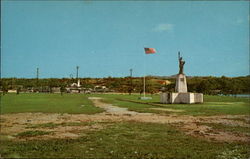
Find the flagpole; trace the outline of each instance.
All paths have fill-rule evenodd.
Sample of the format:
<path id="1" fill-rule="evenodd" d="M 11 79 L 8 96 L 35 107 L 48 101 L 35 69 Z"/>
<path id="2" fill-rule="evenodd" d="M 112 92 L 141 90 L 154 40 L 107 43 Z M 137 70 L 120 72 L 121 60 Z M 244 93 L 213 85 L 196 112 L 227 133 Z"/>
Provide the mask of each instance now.
<path id="1" fill-rule="evenodd" d="M 145 88 L 146 90 L 145 81 L 146 71 L 145 64 L 146 54 L 144 54 L 144 73 L 143 86 L 143 95 L 145 100 Z M 144 46 L 144 48 L 145 48 L 145 47 Z"/>
<path id="2" fill-rule="evenodd" d="M 145 97 L 145 76 L 147 75 L 144 75 L 144 99 Z"/>
<path id="3" fill-rule="evenodd" d="M 143 99 L 142 97 L 140 98 L 145 100 L 148 99 L 153 99 L 149 97 L 146 98 L 146 70 L 145 66 L 146 54 L 156 53 L 156 50 L 153 48 L 148 48 L 144 47 L 145 54 L 144 57 L 143 61 L 144 63 L 144 71 L 143 86 L 143 97 L 144 95 Z"/>

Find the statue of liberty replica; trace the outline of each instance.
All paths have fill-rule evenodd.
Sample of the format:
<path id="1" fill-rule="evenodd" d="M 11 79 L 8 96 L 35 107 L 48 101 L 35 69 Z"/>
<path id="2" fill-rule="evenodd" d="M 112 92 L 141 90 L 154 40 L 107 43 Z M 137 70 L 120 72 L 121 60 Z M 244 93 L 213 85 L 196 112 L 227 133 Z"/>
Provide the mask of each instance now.
<path id="1" fill-rule="evenodd" d="M 182 60 L 182 57 L 180 57 L 180 52 L 178 52 L 179 66 L 179 74 L 183 74 L 183 70 L 185 62 L 185 61 Z"/>
<path id="2" fill-rule="evenodd" d="M 181 56 L 180 57 L 180 52 L 178 52 L 179 68 L 179 72 L 176 77 L 176 81 L 175 92 L 187 92 L 187 86 L 186 77 L 184 73 L 184 66 L 185 62 Z"/>
<path id="3" fill-rule="evenodd" d="M 184 104 L 199 103 L 203 103 L 203 94 L 201 93 L 196 93 L 188 92 L 187 87 L 186 75 L 184 73 L 184 69 L 185 61 L 183 60 L 183 56 L 182 58 L 179 51 L 178 54 L 179 68 L 179 72 L 176 76 L 175 92 L 165 92 L 161 93 L 160 97 L 160 101 L 161 103 L 176 104 Z"/>

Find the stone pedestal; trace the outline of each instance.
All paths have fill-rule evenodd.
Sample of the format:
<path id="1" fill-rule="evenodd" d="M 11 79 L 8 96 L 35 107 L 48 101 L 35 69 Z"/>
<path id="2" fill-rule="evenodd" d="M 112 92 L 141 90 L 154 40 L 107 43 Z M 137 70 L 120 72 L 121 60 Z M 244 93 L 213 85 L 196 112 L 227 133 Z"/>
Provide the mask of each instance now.
<path id="1" fill-rule="evenodd" d="M 170 104 L 186 104 L 199 103 L 203 103 L 203 94 L 201 93 L 192 93 L 188 92 L 184 93 L 176 93 L 172 92 L 170 93 L 162 93 L 160 97 L 160 101 L 161 103 Z"/>
<path id="2" fill-rule="evenodd" d="M 178 104 L 186 104 L 199 103 L 203 103 L 203 94 L 201 93 L 195 93 L 187 92 L 187 85 L 186 78 L 185 74 L 178 74 L 176 77 L 176 81 L 175 92 L 167 93 L 162 93 L 160 97 L 160 101 L 161 103 Z"/>
<path id="3" fill-rule="evenodd" d="M 176 77 L 176 81 L 175 92 L 182 93 L 183 93 L 187 92 L 187 85 L 186 78 L 185 74 L 178 74 Z"/>

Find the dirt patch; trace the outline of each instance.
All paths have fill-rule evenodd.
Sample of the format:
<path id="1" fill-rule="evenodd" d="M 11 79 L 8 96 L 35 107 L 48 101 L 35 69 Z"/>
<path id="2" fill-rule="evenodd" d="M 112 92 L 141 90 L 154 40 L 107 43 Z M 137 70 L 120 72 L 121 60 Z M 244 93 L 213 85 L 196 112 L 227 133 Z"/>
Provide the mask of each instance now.
<path id="1" fill-rule="evenodd" d="M 249 120 L 249 116 L 243 115 L 225 115 L 223 116 L 216 116 L 206 117 L 202 117 L 199 119 L 201 122 L 205 121 L 203 122 L 211 123 L 222 124 L 231 126 L 235 126 L 248 127 L 250 128 L 250 124 L 246 122 L 243 122 Z M 234 120 L 236 119 L 242 119 L 240 120 Z"/>
<path id="2" fill-rule="evenodd" d="M 194 137 L 204 138 L 213 141 L 221 141 L 232 142 L 236 141 L 245 142 L 249 142 L 250 140 L 250 136 L 243 134 L 221 131 L 213 129 L 211 127 L 204 125 L 199 124 L 201 123 L 194 123 L 190 122 L 192 123 L 185 124 L 180 127 L 180 129 L 184 131 L 187 135 L 196 136 Z"/>
<path id="3" fill-rule="evenodd" d="M 50 139 L 55 138 L 59 139 L 74 138 L 72 139 L 77 138 L 81 136 L 84 136 L 84 132 L 91 131 L 96 131 L 104 128 L 106 125 L 98 123 L 93 124 L 95 125 L 87 126 L 61 126 L 51 129 L 44 129 L 46 128 L 36 129 L 37 130 L 41 130 L 43 131 L 54 132 L 48 135 L 43 135 L 35 138 L 38 139 L 42 140 L 46 139 Z M 35 139 L 34 137 L 32 138 L 25 138 L 25 140 L 30 139 Z"/>
<path id="4" fill-rule="evenodd" d="M 104 128 L 109 124 L 105 124 L 105 122 L 113 121 L 110 116 L 98 115 L 94 115 L 74 114 L 62 114 L 40 113 L 19 113 L 15 114 L 11 114 L 1 115 L 1 118 L 6 119 L 1 124 L 1 134 L 5 134 L 9 136 L 16 140 L 27 140 L 40 139 L 63 138 L 77 138 L 84 134 L 85 131 L 96 131 Z M 19 138 L 15 136 L 19 133 L 27 131 L 31 131 L 32 130 L 37 130 L 49 132 L 54 132 L 50 134 L 32 137 L 27 137 Z M 35 127 L 38 125 L 48 124 L 51 123 L 58 125 L 54 127 Z M 73 125 L 71 123 L 80 123 Z"/>
<path id="5" fill-rule="evenodd" d="M 226 132 L 213 129 L 202 123 L 218 123 L 228 125 L 235 125 L 245 127 L 250 127 L 250 124 L 247 123 L 240 120 L 234 120 L 235 118 L 244 120 L 250 116 L 238 115 L 196 117 L 192 116 L 184 115 L 162 115 L 151 113 L 141 113 L 130 111 L 126 108 L 122 108 L 114 106 L 111 104 L 103 103 L 101 98 L 95 97 L 90 97 L 95 106 L 105 109 L 105 112 L 97 114 L 92 115 L 78 114 L 63 114 L 41 113 L 26 113 L 8 114 L 2 115 L 1 130 L 1 134 L 5 134 L 9 136 L 14 136 L 18 133 L 31 130 L 52 131 L 53 133 L 46 135 L 39 136 L 28 138 L 19 138 L 19 140 L 47 139 L 56 138 L 77 138 L 83 135 L 87 131 L 95 131 L 108 127 L 112 122 L 129 121 L 142 122 L 170 124 L 185 132 L 186 134 L 197 137 L 203 138 L 209 140 L 233 142 L 236 141 L 246 142 L 250 142 L 250 137 L 242 133 L 235 134 L 231 132 Z M 39 124 L 46 124 L 49 123 L 53 123 L 58 125 L 55 127 L 48 127 L 38 128 L 40 127 L 31 128 L 28 126 Z M 81 123 L 79 124 L 71 125 L 68 123 Z M 164 109 L 164 111 L 174 111 L 168 109 Z M 159 110 L 164 108 L 154 108 Z M 66 125 L 61 124 L 66 122 Z"/>

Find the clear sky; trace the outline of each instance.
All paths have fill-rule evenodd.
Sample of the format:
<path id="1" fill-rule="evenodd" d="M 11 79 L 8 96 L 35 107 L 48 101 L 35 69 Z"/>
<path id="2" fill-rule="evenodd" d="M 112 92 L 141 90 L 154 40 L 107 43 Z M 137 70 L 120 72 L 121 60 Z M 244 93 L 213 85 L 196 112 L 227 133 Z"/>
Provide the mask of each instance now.
<path id="1" fill-rule="evenodd" d="M 243 1 L 164 1 L 125 1 L 119 2 L 107 1 L 10 1 L 5 0 L 1 6 L 1 51 L 2 55 L 1 68 L 2 77 L 19 77 L 32 78 L 36 77 L 36 68 L 40 67 L 40 78 L 59 77 L 68 77 L 76 74 L 76 66 L 80 66 L 79 77 L 121 77 L 129 75 L 129 69 L 133 69 L 133 76 L 154 75 L 166 76 L 178 73 L 178 61 L 177 54 L 179 50 L 186 63 L 184 69 L 185 74 L 189 76 L 244 76 L 249 74 L 249 1 Z M 157 50 L 156 54 L 144 55 L 144 47 L 151 47 Z"/>

